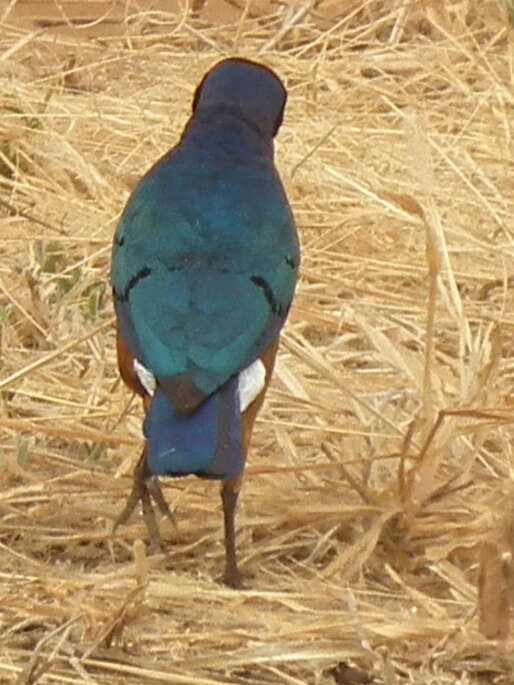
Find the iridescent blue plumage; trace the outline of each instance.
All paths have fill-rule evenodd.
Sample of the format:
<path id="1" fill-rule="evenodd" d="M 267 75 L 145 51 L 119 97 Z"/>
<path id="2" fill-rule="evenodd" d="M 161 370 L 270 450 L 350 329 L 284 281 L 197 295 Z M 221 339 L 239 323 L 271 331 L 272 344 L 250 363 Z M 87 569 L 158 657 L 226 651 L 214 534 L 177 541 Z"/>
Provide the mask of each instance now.
<path id="1" fill-rule="evenodd" d="M 241 433 L 240 410 L 237 389 L 237 378 L 233 377 L 218 391 L 205 400 L 195 412 L 194 417 L 182 413 L 176 409 L 162 390 L 157 387 L 151 408 L 145 419 L 144 432 L 148 442 L 148 460 L 151 474 L 182 476 L 193 472 L 214 478 L 228 479 L 237 477 L 244 466 L 244 457 L 241 447 Z M 192 431 L 192 424 L 198 428 Z"/>
<path id="2" fill-rule="evenodd" d="M 178 148 L 167 155 L 146 175 L 131 197 L 121 220 L 113 255 L 113 282 L 117 295 L 117 308 L 122 324 L 129 320 L 136 330 L 130 341 L 142 362 L 158 376 L 172 376 L 189 372 L 197 389 L 207 395 L 262 353 L 281 327 L 291 300 L 297 275 L 298 251 L 292 216 L 279 179 L 273 165 L 271 143 L 235 117 L 214 114 L 211 121 L 193 118 Z"/>
<path id="3" fill-rule="evenodd" d="M 194 112 L 177 147 L 163 157 L 141 180 L 128 202 L 118 228 L 113 249 L 112 276 L 120 331 L 135 357 L 170 387 L 176 377 L 187 377 L 199 397 L 207 397 L 263 353 L 277 335 L 287 314 L 296 283 L 299 253 L 293 218 L 273 161 L 272 138 L 280 123 L 286 95 L 278 79 L 263 67 L 238 60 L 228 60 L 217 67 L 202 82 L 195 97 Z M 189 407 L 187 395 L 182 407 L 176 393 L 172 399 L 179 411 Z M 166 472 L 165 465 L 155 472 Z M 164 464 L 165 458 L 153 462 Z"/>
<path id="4" fill-rule="evenodd" d="M 299 247 L 292 213 L 273 161 L 273 138 L 281 124 L 286 98 L 285 88 L 275 74 L 260 64 L 230 58 L 209 71 L 194 94 L 193 113 L 178 144 L 149 170 L 130 196 L 116 232 L 112 256 L 112 279 L 118 326 L 118 354 L 122 376 L 139 394 L 146 394 L 133 372 L 134 357 L 156 376 L 157 390 L 153 397 L 146 396 L 146 460 L 151 473 L 177 475 L 189 473 L 225 479 L 235 478 L 243 469 L 247 442 L 239 408 L 237 377 L 242 370 L 271 350 L 267 379 L 271 373 L 277 337 L 287 315 L 295 289 L 299 263 Z"/>

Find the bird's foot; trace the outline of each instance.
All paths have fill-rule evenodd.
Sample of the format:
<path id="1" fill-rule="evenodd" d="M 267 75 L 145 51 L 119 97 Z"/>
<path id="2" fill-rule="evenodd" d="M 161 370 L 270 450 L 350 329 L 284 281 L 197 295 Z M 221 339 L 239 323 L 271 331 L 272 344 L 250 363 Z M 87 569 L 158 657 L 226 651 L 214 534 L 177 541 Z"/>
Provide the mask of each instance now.
<path id="1" fill-rule="evenodd" d="M 224 528 L 225 534 L 224 538 L 225 548 L 225 570 L 221 581 L 226 585 L 235 589 L 243 589 L 243 580 L 237 564 L 237 558 L 235 542 L 235 512 L 241 481 L 240 477 L 235 479 L 223 481 L 221 490 L 224 518 Z"/>
<path id="2" fill-rule="evenodd" d="M 149 473 L 144 452 L 136 467 L 132 490 L 121 513 L 113 526 L 113 534 L 119 526 L 126 523 L 139 503 L 141 502 L 144 520 L 149 534 L 151 547 L 162 552 L 166 552 L 156 518 L 153 504 L 155 504 L 160 513 L 164 516 L 176 527 L 176 521 L 164 497 L 158 478 Z"/>
<path id="3" fill-rule="evenodd" d="M 222 583 L 231 588 L 238 590 L 244 589 L 243 576 L 240 572 L 238 568 L 230 568 L 227 566 L 222 577 L 220 579 Z"/>

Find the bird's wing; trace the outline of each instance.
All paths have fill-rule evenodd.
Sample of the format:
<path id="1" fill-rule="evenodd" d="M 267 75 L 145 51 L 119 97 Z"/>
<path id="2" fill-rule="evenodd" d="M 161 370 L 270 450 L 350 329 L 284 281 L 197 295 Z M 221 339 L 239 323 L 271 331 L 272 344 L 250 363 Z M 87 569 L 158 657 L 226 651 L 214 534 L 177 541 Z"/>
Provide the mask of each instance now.
<path id="1" fill-rule="evenodd" d="M 280 212 L 277 220 L 287 224 L 278 230 L 260 232 L 254 225 L 247 241 L 238 238 L 223 251 L 213 252 L 183 240 L 192 230 L 183 216 L 167 216 L 166 226 L 156 227 L 155 220 L 149 224 L 144 221 L 144 209 L 129 211 L 121 223 L 115 241 L 112 272 L 115 304 L 121 337 L 128 348 L 173 393 L 173 385 L 180 385 L 177 395 L 194 404 L 199 402 L 184 396 L 197 394 L 197 399 L 210 394 L 264 352 L 278 333 L 285 319 L 294 291 L 297 276 L 298 250 L 293 224 L 288 211 Z M 134 227 L 136 222 L 138 239 L 126 241 Z M 153 227 L 145 233 L 140 228 L 146 224 Z M 265 234 L 260 242 L 255 236 Z"/>

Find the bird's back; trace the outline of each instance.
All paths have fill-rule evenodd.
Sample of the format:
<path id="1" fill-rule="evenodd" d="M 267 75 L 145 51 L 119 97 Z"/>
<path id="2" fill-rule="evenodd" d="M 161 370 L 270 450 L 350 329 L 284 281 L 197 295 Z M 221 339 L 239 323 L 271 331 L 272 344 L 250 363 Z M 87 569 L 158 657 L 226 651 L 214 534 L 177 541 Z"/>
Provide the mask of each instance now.
<path id="1" fill-rule="evenodd" d="M 281 183 L 275 169 L 270 146 L 243 123 L 224 113 L 219 121 L 190 123 L 179 145 L 159 161 L 144 177 L 132 195 L 122 217 L 113 248 L 113 280 L 116 306 L 124 336 L 129 340 L 138 359 L 157 376 L 165 378 L 187 375 L 200 394 L 208 395 L 259 356 L 279 331 L 293 295 L 298 265 L 298 244 L 292 215 Z"/>

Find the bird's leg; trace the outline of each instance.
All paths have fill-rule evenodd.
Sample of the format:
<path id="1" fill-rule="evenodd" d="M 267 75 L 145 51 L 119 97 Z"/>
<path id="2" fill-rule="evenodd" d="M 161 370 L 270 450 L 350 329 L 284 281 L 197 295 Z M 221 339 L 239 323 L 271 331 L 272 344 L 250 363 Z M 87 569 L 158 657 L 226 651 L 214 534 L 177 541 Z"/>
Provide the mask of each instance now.
<path id="1" fill-rule="evenodd" d="M 225 569 L 223 577 L 223 582 L 227 585 L 239 590 L 242 586 L 242 578 L 237 563 L 235 540 L 235 513 L 239 492 L 241 485 L 241 478 L 235 478 L 235 479 L 224 481 L 221 490 L 221 495 L 223 506 L 224 522 L 225 562 Z"/>
<path id="2" fill-rule="evenodd" d="M 149 472 L 144 449 L 134 472 L 134 480 L 132 490 L 120 515 L 114 525 L 113 532 L 121 525 L 127 522 L 139 502 L 141 502 L 144 520 L 150 537 L 151 544 L 155 549 L 165 550 L 156 519 L 152 499 L 162 515 L 166 517 L 176 527 L 176 521 L 163 495 L 158 479 Z"/>

